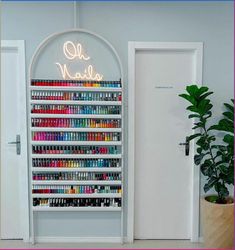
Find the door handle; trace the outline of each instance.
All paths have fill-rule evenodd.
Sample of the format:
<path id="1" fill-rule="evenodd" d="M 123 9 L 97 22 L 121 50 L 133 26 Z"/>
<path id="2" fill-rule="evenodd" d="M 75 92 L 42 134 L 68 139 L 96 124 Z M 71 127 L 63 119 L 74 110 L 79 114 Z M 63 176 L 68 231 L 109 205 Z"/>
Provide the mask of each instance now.
<path id="1" fill-rule="evenodd" d="M 186 137 L 186 138 L 185 142 L 181 143 L 178 144 L 181 146 L 185 146 L 185 155 L 188 156 L 189 154 L 190 148 L 189 137 Z"/>
<path id="2" fill-rule="evenodd" d="M 21 145 L 20 136 L 18 133 L 16 136 L 16 141 L 8 142 L 8 144 L 12 145 L 16 145 L 16 154 L 19 155 L 20 155 L 21 151 Z"/>

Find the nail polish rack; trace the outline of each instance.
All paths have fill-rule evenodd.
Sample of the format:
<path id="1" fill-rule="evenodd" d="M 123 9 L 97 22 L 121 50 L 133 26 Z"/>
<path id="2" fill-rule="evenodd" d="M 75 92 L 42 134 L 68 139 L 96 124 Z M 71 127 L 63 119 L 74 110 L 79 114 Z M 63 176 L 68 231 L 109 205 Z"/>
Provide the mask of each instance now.
<path id="1" fill-rule="evenodd" d="M 32 200 L 33 211 L 122 211 L 122 201 L 123 184 L 122 179 L 123 153 L 123 149 L 122 90 L 121 81 L 81 81 L 59 80 L 50 80 L 32 79 L 30 89 L 30 136 L 31 148 L 30 152 L 31 162 L 31 182 L 32 192 L 31 196 Z"/>

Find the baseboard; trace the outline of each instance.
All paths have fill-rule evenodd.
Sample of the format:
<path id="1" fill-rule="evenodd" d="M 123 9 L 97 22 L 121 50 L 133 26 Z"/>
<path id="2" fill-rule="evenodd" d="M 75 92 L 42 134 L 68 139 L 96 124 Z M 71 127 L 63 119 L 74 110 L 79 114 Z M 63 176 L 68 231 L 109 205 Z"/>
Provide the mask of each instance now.
<path id="1" fill-rule="evenodd" d="M 202 243 L 204 242 L 203 237 L 201 235 L 199 238 L 199 242 Z"/>
<path id="2" fill-rule="evenodd" d="M 23 242 L 26 243 L 30 243 L 31 241 L 32 240 L 28 237 L 24 237 L 26 238 L 23 238 Z"/>
<path id="3" fill-rule="evenodd" d="M 35 237 L 35 242 L 38 243 L 122 243 L 122 238 L 120 237 Z"/>
<path id="4" fill-rule="evenodd" d="M 126 236 L 124 236 L 123 239 L 123 243 L 132 243 L 128 241 L 128 237 Z"/>

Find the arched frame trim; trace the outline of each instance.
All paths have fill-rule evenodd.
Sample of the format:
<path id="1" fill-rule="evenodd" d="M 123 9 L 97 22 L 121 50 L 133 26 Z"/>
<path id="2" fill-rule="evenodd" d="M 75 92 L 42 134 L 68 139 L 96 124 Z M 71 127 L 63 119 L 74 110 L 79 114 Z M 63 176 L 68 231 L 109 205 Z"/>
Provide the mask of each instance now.
<path id="1" fill-rule="evenodd" d="M 50 42 L 57 37 L 65 34 L 74 33 L 83 33 L 99 39 L 102 42 L 110 49 L 118 63 L 122 85 L 123 85 L 123 67 L 119 56 L 117 52 L 110 42 L 98 34 L 88 30 L 84 29 L 71 29 L 51 34 L 46 38 L 39 44 L 34 53 L 30 62 L 28 74 L 27 95 L 27 109 L 28 131 L 28 146 L 31 145 L 30 125 L 31 120 L 29 115 L 30 109 L 29 111 L 30 104 L 29 106 L 30 94 L 30 84 L 32 77 L 32 73 L 36 62 L 38 57 L 43 50 L 48 44 Z M 30 159 L 32 158 L 31 151 L 28 147 L 29 163 L 29 189 L 30 197 L 29 205 L 30 211 L 30 240 L 33 245 L 35 243 L 34 222 L 34 217 L 32 207 L 32 194 L 31 190 L 32 184 L 32 175 Z M 124 198 L 123 197 L 123 190 L 124 184 L 123 186 L 124 179 L 123 175 L 124 171 L 122 169 L 122 206 L 120 226 L 121 230 L 120 240 L 123 244 L 124 239 L 123 230 L 124 223 L 123 208 L 124 208 L 123 203 Z M 124 105 L 122 105 L 122 129 L 124 128 L 123 117 L 124 109 Z M 122 143 L 124 142 L 124 131 L 122 131 Z M 124 151 L 124 144 L 122 144 L 122 155 Z M 125 103 L 124 96 L 123 94 L 123 103 Z M 122 166 L 124 161 L 122 156 Z M 106 242 L 111 242 L 108 238 Z M 79 243 L 79 238 L 78 241 Z"/>
<path id="2" fill-rule="evenodd" d="M 41 52 L 47 45 L 50 41 L 58 36 L 63 35 L 67 33 L 77 33 L 75 32 L 87 34 L 95 37 L 99 39 L 110 48 L 118 62 L 122 82 L 123 80 L 123 67 L 119 56 L 117 52 L 110 42 L 101 36 L 96 33 L 93 32 L 85 29 L 71 29 L 69 30 L 64 31 L 56 33 L 55 33 L 49 36 L 40 43 L 32 57 L 29 67 L 29 79 L 31 79 L 32 71 L 37 58 Z"/>

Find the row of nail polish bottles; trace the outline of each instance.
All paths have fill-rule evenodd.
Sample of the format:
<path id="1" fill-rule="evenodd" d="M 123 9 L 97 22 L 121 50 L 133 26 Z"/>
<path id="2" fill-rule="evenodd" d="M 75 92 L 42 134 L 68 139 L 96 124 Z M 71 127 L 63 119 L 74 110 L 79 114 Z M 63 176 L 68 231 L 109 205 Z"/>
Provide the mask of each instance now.
<path id="1" fill-rule="evenodd" d="M 113 186 L 102 185 L 104 186 L 98 185 L 33 185 L 32 193 L 45 193 L 73 194 L 83 194 L 102 193 L 121 193 L 121 186 L 117 186 L 111 185 Z"/>
<path id="2" fill-rule="evenodd" d="M 94 87 L 98 88 L 102 87 L 109 88 L 120 88 L 121 86 L 121 81 L 90 81 L 66 80 L 50 80 L 38 79 L 35 79 L 31 80 L 31 86 L 36 86 L 61 87 Z"/>
<path id="3" fill-rule="evenodd" d="M 85 172 L 58 172 L 56 173 L 50 172 L 48 173 L 33 173 L 33 180 L 69 180 L 84 181 L 88 181 L 93 180 L 98 181 L 117 180 L 121 180 L 121 173 L 105 173 Z"/>
<path id="4" fill-rule="evenodd" d="M 118 154 L 119 152 L 118 147 L 116 146 L 50 146 L 44 145 L 46 146 L 40 146 L 34 145 L 33 144 L 32 149 L 33 154 Z"/>
<path id="5" fill-rule="evenodd" d="M 121 160 L 119 159 L 71 159 L 43 158 L 37 158 L 33 158 L 32 161 L 33 167 L 42 167 L 61 168 L 59 167 L 66 168 L 103 168 L 101 167 L 108 168 L 113 168 L 117 167 L 117 168 L 121 167 Z"/>
<path id="6" fill-rule="evenodd" d="M 53 91 L 32 91 L 31 94 L 31 99 L 34 100 L 59 100 L 78 101 L 121 101 L 122 99 L 121 93 L 109 93 L 87 92 L 71 92 Z"/>
<path id="7" fill-rule="evenodd" d="M 121 198 L 48 198 L 33 198 L 33 206 L 36 207 L 121 207 Z"/>
<path id="8" fill-rule="evenodd" d="M 121 135 L 120 137 L 120 133 L 112 132 L 32 132 L 32 140 L 37 141 L 120 141 Z"/>
<path id="9" fill-rule="evenodd" d="M 110 105 L 106 106 L 92 105 L 77 105 L 51 104 L 33 104 L 31 107 L 31 113 L 60 114 L 98 114 L 96 115 L 103 114 L 110 114 L 114 115 L 117 114 L 121 114 L 121 108 L 120 106 Z"/>
<path id="10" fill-rule="evenodd" d="M 90 128 L 120 128 L 121 124 L 121 120 L 117 119 L 96 119 L 82 118 L 78 119 L 72 118 L 33 118 L 32 117 L 31 122 L 32 127 L 54 127 L 75 128 L 85 128 L 83 127 Z"/>

